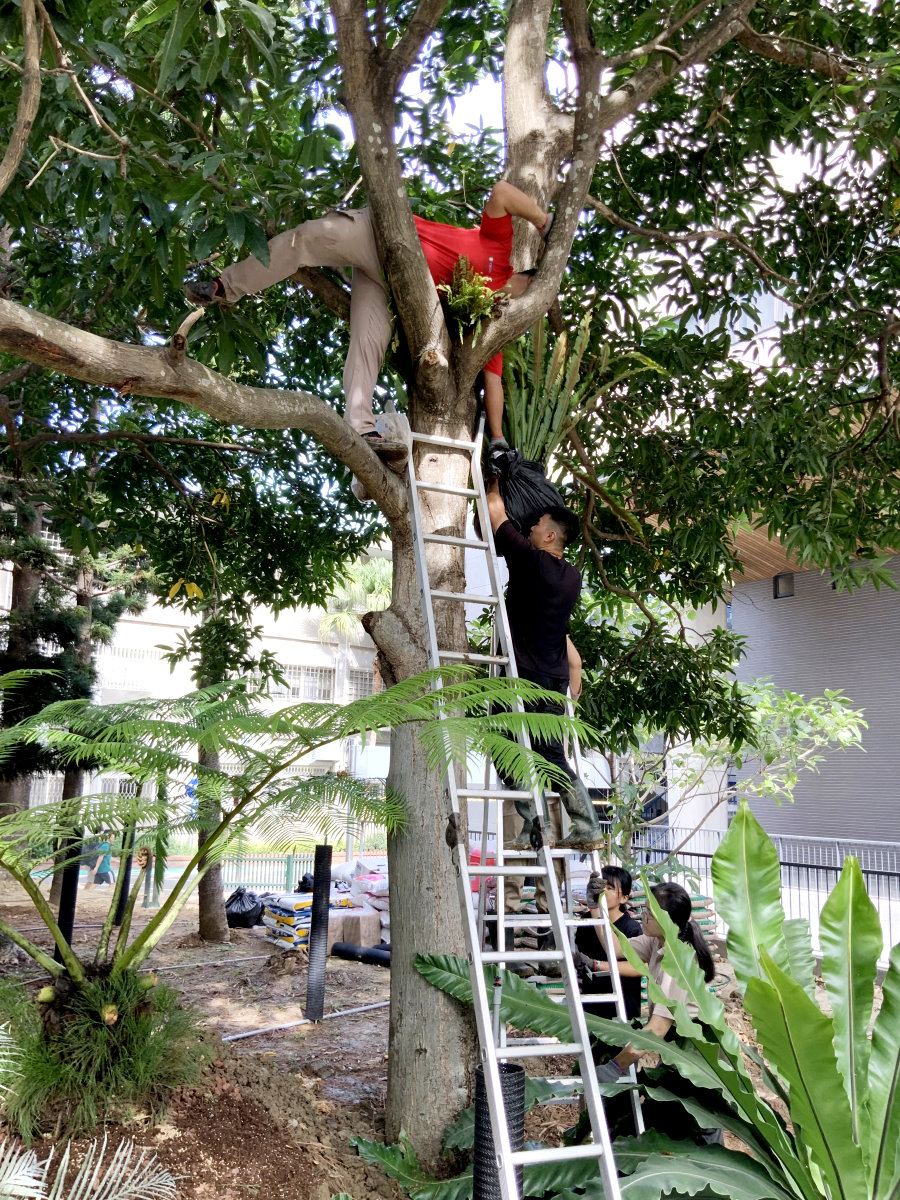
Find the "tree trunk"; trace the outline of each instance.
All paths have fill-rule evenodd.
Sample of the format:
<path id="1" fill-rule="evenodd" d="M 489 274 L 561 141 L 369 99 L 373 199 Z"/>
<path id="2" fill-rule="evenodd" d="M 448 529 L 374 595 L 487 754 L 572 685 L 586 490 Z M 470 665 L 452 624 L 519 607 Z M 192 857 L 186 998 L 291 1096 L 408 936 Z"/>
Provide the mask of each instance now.
<path id="1" fill-rule="evenodd" d="M 93 659 L 93 648 L 91 636 L 93 614 L 94 572 L 89 562 L 83 561 L 78 570 L 75 583 L 75 603 L 78 616 L 77 635 L 74 650 L 79 665 L 89 669 Z M 71 766 L 64 772 L 62 795 L 63 800 L 79 797 L 84 793 L 84 772 L 80 767 Z M 61 905 L 65 870 L 55 869 L 49 897 L 50 905 Z M 65 843 L 56 861 L 56 866 L 65 859 L 69 851 Z M 74 885 L 77 889 L 78 868 L 74 873 Z M 73 877 L 70 870 L 70 886 Z"/>
<path id="2" fill-rule="evenodd" d="M 216 863 L 201 877 L 198 887 L 198 933 L 203 940 L 214 943 L 230 943 L 230 933 L 225 914 L 225 902 L 221 863 Z M 198 846 L 202 846 L 221 818 L 221 814 L 217 806 L 204 806 L 201 812 L 201 826 L 198 833 Z M 197 758 L 201 765 L 217 770 L 219 763 L 218 752 L 208 752 L 201 749 Z M 200 870 L 204 866 L 201 859 Z"/>
<path id="3" fill-rule="evenodd" d="M 404 727 L 393 731 L 388 786 L 406 798 L 408 815 L 404 833 L 389 838 L 388 849 L 391 895 L 391 1010 L 386 1135 L 391 1142 L 405 1129 L 422 1160 L 432 1171 L 441 1165 L 443 1131 L 470 1099 L 478 1057 L 471 1012 L 428 984 L 414 968 L 415 953 L 465 954 L 465 941 L 451 852 L 445 840 L 449 806 L 444 774 L 429 767 L 416 730 Z M 410 524 L 397 521 L 392 527 L 394 579 L 391 608 L 367 616 L 366 624 L 379 648 L 380 669 L 387 686 L 427 667 L 426 631 L 414 561 Z M 412 398 L 414 428 L 445 436 L 470 439 L 475 398 L 449 393 L 440 414 L 427 412 Z M 424 491 L 419 498 L 424 532 L 463 535 L 467 504 L 462 497 Z M 466 482 L 467 456 L 430 448 L 416 451 L 418 478 L 460 486 Z M 464 563 L 458 548 L 432 544 L 428 548 L 430 584 L 433 589 L 464 591 Z M 434 604 L 439 647 L 461 649 L 467 642 L 462 603 L 446 601 Z"/>
<path id="4" fill-rule="evenodd" d="M 7 661 L 9 670 L 15 670 L 26 666 L 29 658 L 35 652 L 29 631 L 30 620 L 39 596 L 42 580 L 41 573 L 26 561 L 17 561 L 13 567 L 10 609 L 8 620 Z M 17 776 L 0 782 L 0 817 L 28 807 L 31 782 L 29 776 Z M 21 527 L 24 536 L 40 536 L 43 507 L 37 505 L 30 520 Z M 16 718 L 8 719 L 5 703 L 3 723 L 5 727 L 15 723 Z"/>

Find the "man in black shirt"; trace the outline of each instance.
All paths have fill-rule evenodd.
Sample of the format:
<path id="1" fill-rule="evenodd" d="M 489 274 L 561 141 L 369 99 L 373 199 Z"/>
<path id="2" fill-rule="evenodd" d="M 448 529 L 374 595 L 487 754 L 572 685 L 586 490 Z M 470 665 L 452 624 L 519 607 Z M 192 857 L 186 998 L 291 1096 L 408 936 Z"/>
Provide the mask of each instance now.
<path id="1" fill-rule="evenodd" d="M 565 508 L 553 507 L 542 513 L 525 538 L 509 521 L 496 478 L 487 487 L 488 509 L 497 552 L 506 559 L 509 572 L 506 603 L 519 676 L 561 695 L 559 702 L 545 702 L 533 705 L 530 711 L 563 714 L 569 678 L 567 635 L 570 616 L 580 595 L 582 580 L 577 570 L 563 558 L 566 545 L 579 534 L 577 518 Z M 587 791 L 570 766 L 559 738 L 534 739 L 533 748 L 561 770 L 571 782 L 559 793 L 570 820 L 569 834 L 558 843 L 560 847 L 586 852 L 606 845 Z M 530 806 L 515 803 L 526 824 L 513 846 L 527 849 L 533 813 Z M 515 781 L 504 778 L 505 785 L 515 787 Z"/>

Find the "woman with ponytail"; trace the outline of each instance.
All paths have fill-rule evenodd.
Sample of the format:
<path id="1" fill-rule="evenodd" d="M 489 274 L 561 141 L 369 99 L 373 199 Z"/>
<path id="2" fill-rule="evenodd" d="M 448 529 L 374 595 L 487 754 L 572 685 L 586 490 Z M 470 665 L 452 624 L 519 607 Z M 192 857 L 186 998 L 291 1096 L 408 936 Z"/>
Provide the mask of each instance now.
<path id="1" fill-rule="evenodd" d="M 712 980 L 715 970 L 711 952 L 699 928 L 691 918 L 692 908 L 690 896 L 680 884 L 667 882 L 651 888 L 651 892 L 659 905 L 670 917 L 678 929 L 678 939 L 693 947 L 697 961 L 707 982 Z M 692 1017 L 697 1017 L 697 1006 L 673 978 L 664 971 L 662 963 L 666 935 L 650 912 L 644 916 L 641 935 L 629 939 L 630 944 L 641 960 L 647 964 L 651 976 L 669 1000 L 683 1001 Z M 604 1082 L 614 1082 L 641 1054 L 628 1045 L 613 1059 L 598 1069 L 598 1079 Z M 674 1015 L 668 1006 L 649 1002 L 649 1019 L 645 1028 L 665 1040 L 674 1024 Z M 624 959 L 624 954 L 619 950 L 619 971 L 623 978 L 639 976 L 640 972 Z"/>

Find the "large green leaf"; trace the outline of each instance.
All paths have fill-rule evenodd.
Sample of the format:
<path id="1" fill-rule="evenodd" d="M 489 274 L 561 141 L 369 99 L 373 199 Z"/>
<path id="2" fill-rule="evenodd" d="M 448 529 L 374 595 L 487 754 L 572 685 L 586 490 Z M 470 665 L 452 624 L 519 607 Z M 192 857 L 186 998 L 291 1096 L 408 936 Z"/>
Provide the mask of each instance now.
<path id="1" fill-rule="evenodd" d="M 889 1196 L 893 1197 L 892 1185 L 896 1187 L 896 1177 L 900 1168 L 900 1059 L 900 945 L 893 948 L 887 973 L 884 980 L 882 1006 L 874 1024 L 868 1074 L 869 1108 L 869 1143 L 868 1170 L 873 1200 L 885 1200 Z"/>
<path id="2" fill-rule="evenodd" d="M 693 1043 L 666 1042 L 645 1029 L 634 1029 L 618 1021 L 586 1014 L 588 1032 L 609 1044 L 623 1046 L 630 1044 L 638 1050 L 654 1053 L 698 1087 L 719 1092 L 759 1131 L 759 1136 L 769 1145 L 793 1181 L 798 1193 L 809 1200 L 821 1200 L 821 1191 L 814 1184 L 805 1165 L 797 1155 L 793 1142 L 776 1115 L 755 1091 L 744 1073 L 739 1073 L 721 1050 L 718 1042 L 704 1042 L 700 1025 L 696 1027 L 698 1040 Z M 569 1041 L 571 1032 L 566 1011 L 510 973 L 502 972 L 501 1018 L 517 1027 Z M 471 1003 L 471 990 L 467 963 L 463 959 L 451 956 L 429 956 L 417 955 L 416 967 L 426 979 L 458 999 Z M 602 1086 L 602 1090 L 614 1091 L 616 1085 Z"/>
<path id="3" fill-rule="evenodd" d="M 364 1160 L 378 1166 L 388 1175 L 397 1181 L 402 1189 L 414 1200 L 470 1200 L 473 1183 L 471 1169 L 450 1179 L 438 1180 L 423 1171 L 405 1133 L 401 1131 L 398 1144 L 391 1146 L 357 1137 L 350 1140 Z"/>
<path id="4" fill-rule="evenodd" d="M 805 993 L 771 958 L 763 948 L 760 954 L 760 964 L 768 979 L 751 978 L 747 986 L 745 1006 L 752 1020 L 764 1052 L 788 1085 L 790 1093 L 790 1114 L 795 1130 L 822 1172 L 833 1200 L 858 1200 L 867 1194 L 861 1152 L 853 1141 L 849 1109 L 835 1059 L 832 1022 Z"/>
<path id="5" fill-rule="evenodd" d="M 727 946 L 728 957 L 740 985 L 745 988 L 751 978 L 764 978 L 759 959 L 759 949 L 762 945 L 782 970 L 788 971 L 790 964 L 783 931 L 785 917 L 781 902 L 780 867 L 775 847 L 744 801 L 712 858 L 712 873 L 717 910 L 728 926 Z"/>
<path id="6" fill-rule="evenodd" d="M 622 1200 L 656 1200 L 667 1195 L 692 1196 L 711 1193 L 734 1200 L 793 1200 L 791 1193 L 776 1185 L 762 1167 L 746 1154 L 716 1146 L 700 1147 L 686 1147 L 676 1152 L 651 1156 L 640 1168 L 621 1182 Z M 586 1198 L 600 1200 L 601 1193 L 586 1191 Z"/>
<path id="7" fill-rule="evenodd" d="M 868 1148 L 868 1140 L 862 1136 L 868 1099 L 868 1066 L 869 1052 L 868 1027 L 872 1012 L 877 961 L 883 947 L 883 937 L 879 915 L 866 892 L 864 880 L 857 860 L 848 856 L 838 883 L 827 899 L 820 916 L 820 938 L 823 955 L 823 974 L 833 1016 L 835 1052 L 849 1102 L 854 1140 Z"/>
<path id="8" fill-rule="evenodd" d="M 783 933 L 790 964 L 790 975 L 804 990 L 811 999 L 815 999 L 815 957 L 811 943 L 809 919 L 803 918 L 786 918 L 783 924 Z"/>

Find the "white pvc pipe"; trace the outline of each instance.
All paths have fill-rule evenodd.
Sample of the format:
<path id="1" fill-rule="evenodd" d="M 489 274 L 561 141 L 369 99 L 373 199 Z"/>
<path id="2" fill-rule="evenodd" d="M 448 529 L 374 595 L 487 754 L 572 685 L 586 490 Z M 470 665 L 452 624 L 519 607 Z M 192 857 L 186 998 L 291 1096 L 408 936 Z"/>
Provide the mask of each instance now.
<path id="1" fill-rule="evenodd" d="M 230 1042 L 247 1038 L 261 1034 L 295 1027 L 311 1023 L 315 1023 L 306 1018 L 298 1020 L 240 1033 L 222 1036 L 223 1042 Z M 325 1014 L 322 1020 L 364 1012 L 387 1007 L 391 1001 L 384 1001 Z"/>

